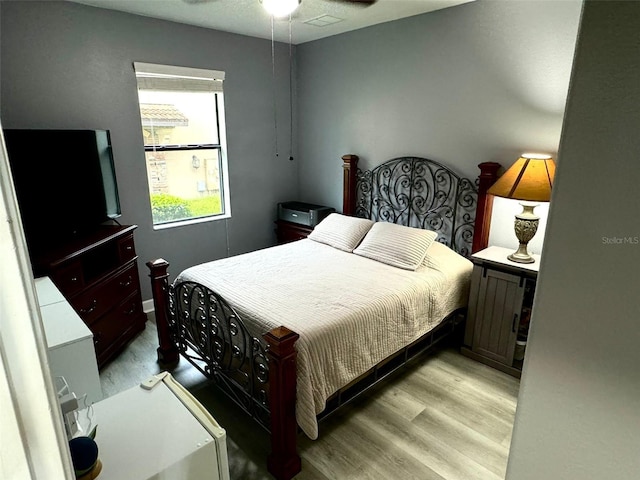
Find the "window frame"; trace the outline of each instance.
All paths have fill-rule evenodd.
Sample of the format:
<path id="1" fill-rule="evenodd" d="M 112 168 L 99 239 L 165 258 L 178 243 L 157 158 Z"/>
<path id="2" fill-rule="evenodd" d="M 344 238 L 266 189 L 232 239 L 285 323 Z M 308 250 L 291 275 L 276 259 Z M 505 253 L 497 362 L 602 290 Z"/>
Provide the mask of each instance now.
<path id="1" fill-rule="evenodd" d="M 185 67 L 134 62 L 134 71 L 136 75 L 137 92 L 155 90 L 151 88 L 144 88 L 138 78 L 145 73 L 139 73 L 137 70 L 153 72 L 152 75 L 175 77 L 183 79 L 193 78 L 197 83 L 201 83 L 202 78 L 212 78 L 220 84 L 211 91 L 215 98 L 215 125 L 219 143 L 174 144 L 158 145 L 146 145 L 143 138 L 143 147 L 145 154 L 145 160 L 147 152 L 166 152 L 212 150 L 218 150 L 218 165 L 220 180 L 220 187 L 221 213 L 172 221 L 168 221 L 156 224 L 151 217 L 153 230 L 160 230 L 194 224 L 227 219 L 231 217 L 229 174 L 226 143 L 226 126 L 224 104 L 224 94 L 222 86 L 225 75 L 222 71 L 198 69 Z M 174 90 L 189 93 L 189 88 Z M 195 87 L 192 92 L 196 93 L 204 91 Z M 138 94 L 138 108 L 142 105 Z M 151 192 L 149 192 L 149 202 L 151 202 Z M 141 117 L 141 126 L 144 130 L 143 122 Z M 172 90 L 154 89 L 171 92 Z"/>

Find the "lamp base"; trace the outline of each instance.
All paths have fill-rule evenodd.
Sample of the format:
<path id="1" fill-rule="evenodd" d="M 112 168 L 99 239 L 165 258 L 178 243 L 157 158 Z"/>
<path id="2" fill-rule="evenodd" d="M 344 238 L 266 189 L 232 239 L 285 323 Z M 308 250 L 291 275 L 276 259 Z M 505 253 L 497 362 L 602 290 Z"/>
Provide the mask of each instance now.
<path id="1" fill-rule="evenodd" d="M 535 260 L 527 251 L 526 245 L 521 245 L 515 253 L 508 255 L 508 259 L 514 262 L 521 263 L 526 263 L 526 264 L 535 262 Z"/>
<path id="2" fill-rule="evenodd" d="M 514 230 L 519 241 L 519 246 L 517 251 L 507 257 L 511 261 L 519 263 L 534 263 L 535 259 L 527 252 L 527 244 L 533 237 L 538 229 L 539 217 L 535 215 L 533 211 L 537 204 L 527 204 L 521 203 L 523 210 L 521 213 L 515 216 Z"/>

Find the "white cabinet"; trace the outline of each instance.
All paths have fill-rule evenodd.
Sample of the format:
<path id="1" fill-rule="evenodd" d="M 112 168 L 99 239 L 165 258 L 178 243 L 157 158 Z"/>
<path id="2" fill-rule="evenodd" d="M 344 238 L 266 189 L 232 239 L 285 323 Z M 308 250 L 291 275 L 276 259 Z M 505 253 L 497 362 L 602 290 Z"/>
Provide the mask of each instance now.
<path id="1" fill-rule="evenodd" d="M 476 311 L 476 324 L 473 335 L 473 351 L 477 353 L 506 365 L 512 365 L 514 354 L 524 291 L 523 281 L 520 276 L 491 269 L 486 269 L 479 287 Z"/>
<path id="2" fill-rule="evenodd" d="M 103 397 L 97 365 L 92 333 L 48 277 L 35 278 L 36 291 L 48 348 L 49 368 L 53 377 L 63 376 L 66 380 L 70 389 L 79 398 L 86 394 L 88 403 L 100 401 Z"/>
<path id="3" fill-rule="evenodd" d="M 229 480 L 229 472 L 225 431 L 189 392 L 166 373 L 151 377 L 150 381 L 115 395 L 93 405 L 97 433 L 95 440 L 98 446 L 102 469 L 99 480 L 203 480 Z"/>

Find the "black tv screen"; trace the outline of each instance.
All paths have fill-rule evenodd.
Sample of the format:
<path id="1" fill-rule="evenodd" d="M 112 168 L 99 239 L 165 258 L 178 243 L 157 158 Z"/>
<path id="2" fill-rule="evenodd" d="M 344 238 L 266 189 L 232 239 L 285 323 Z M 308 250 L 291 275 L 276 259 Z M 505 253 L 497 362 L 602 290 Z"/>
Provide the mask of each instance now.
<path id="1" fill-rule="evenodd" d="M 121 215 L 109 130 L 62 130 L 4 129 L 4 136 L 8 157 L 26 239 L 31 253 L 49 249 L 91 230 L 110 219 L 114 219 Z"/>

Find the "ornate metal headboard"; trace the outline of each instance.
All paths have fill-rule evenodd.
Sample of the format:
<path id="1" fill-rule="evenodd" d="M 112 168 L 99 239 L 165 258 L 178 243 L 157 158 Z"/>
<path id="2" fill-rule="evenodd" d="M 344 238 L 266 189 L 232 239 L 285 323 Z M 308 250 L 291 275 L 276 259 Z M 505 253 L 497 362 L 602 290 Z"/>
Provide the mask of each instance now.
<path id="1" fill-rule="evenodd" d="M 478 195 L 478 188 L 473 181 L 461 177 L 448 168 L 432 160 L 416 157 L 402 157 L 389 160 L 371 170 L 357 170 L 355 216 L 432 230 L 439 233 L 438 240 L 467 258 L 471 254 Z"/>

